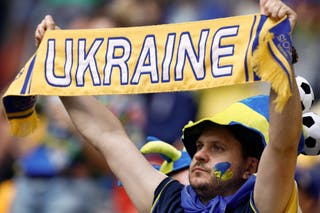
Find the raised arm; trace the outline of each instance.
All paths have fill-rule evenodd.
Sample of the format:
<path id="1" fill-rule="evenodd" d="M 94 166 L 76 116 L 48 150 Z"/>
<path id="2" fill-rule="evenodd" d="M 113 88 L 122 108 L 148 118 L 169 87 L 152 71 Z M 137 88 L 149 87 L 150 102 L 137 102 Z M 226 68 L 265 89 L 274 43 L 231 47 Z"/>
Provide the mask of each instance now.
<path id="1" fill-rule="evenodd" d="M 271 90 L 270 95 L 269 111 L 270 115 L 269 143 L 266 147 L 263 153 L 260 161 L 254 193 L 254 201 L 260 212 L 284 212 L 285 209 L 293 192 L 294 186 L 294 174 L 296 166 L 298 144 L 301 135 L 302 127 L 302 114 L 299 94 L 295 80 L 293 75 L 292 84 L 293 86 L 292 95 L 281 113 L 276 111 L 274 101 L 276 97 L 275 91 Z M 295 12 L 279 0 L 261 0 L 261 11 L 272 18 L 277 19 L 287 15 L 293 30 L 296 20 L 296 16 Z"/>
<path id="2" fill-rule="evenodd" d="M 157 186 L 166 176 L 154 169 L 130 140 L 118 118 L 111 113 L 106 107 L 93 97 L 89 96 L 81 96 L 77 97 L 60 97 L 74 124 L 80 133 L 102 153 L 112 171 L 121 181 L 126 191 L 138 210 L 141 212 L 149 212 L 152 206 L 153 194 Z M 35 33 L 36 45 L 40 44 L 45 31 L 49 29 L 56 29 L 56 26 L 51 16 L 46 16 L 44 20 L 39 24 Z"/>

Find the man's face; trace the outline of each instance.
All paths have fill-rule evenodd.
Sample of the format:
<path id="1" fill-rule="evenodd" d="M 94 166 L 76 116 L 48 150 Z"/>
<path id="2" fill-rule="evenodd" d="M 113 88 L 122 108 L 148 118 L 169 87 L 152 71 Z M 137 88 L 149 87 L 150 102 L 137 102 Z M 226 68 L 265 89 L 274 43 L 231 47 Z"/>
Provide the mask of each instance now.
<path id="1" fill-rule="evenodd" d="M 222 126 L 215 126 L 202 133 L 196 142 L 197 150 L 193 158 L 191 163 L 189 177 L 190 183 L 200 197 L 211 199 L 219 194 L 225 196 L 232 194 L 243 184 L 244 180 L 242 177 L 247 166 L 242 154 L 242 148 L 240 142 L 236 140 L 228 129 Z M 230 169 L 232 173 L 232 177 L 226 180 L 224 180 L 217 178 L 214 172 L 214 168 L 216 163 L 226 162 L 230 163 Z"/>

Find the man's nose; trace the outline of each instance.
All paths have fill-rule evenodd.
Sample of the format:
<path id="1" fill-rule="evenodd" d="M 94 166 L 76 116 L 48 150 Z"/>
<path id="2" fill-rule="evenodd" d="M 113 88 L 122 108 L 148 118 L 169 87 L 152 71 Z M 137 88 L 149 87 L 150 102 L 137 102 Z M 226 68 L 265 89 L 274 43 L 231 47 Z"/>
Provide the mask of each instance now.
<path id="1" fill-rule="evenodd" d="M 207 162 L 209 159 L 209 157 L 207 149 L 204 147 L 202 148 L 195 153 L 194 158 L 198 161 L 203 162 Z"/>

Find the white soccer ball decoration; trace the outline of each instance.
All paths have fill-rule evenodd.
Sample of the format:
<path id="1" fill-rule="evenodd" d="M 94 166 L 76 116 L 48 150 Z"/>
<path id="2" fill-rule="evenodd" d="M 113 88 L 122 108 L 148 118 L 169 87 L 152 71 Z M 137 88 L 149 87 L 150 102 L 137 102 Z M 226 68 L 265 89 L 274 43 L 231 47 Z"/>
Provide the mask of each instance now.
<path id="1" fill-rule="evenodd" d="M 308 113 L 304 113 L 302 117 L 303 121 L 303 128 L 305 137 L 305 141 L 303 151 L 302 149 L 302 154 L 309 155 L 320 155 L 320 116 L 317 114 L 313 112 L 306 112 Z"/>
<path id="2" fill-rule="evenodd" d="M 314 93 L 310 83 L 304 78 L 300 76 L 297 76 L 296 79 L 297 84 L 299 91 L 301 100 L 302 112 L 304 113 L 309 111 L 314 101 Z"/>

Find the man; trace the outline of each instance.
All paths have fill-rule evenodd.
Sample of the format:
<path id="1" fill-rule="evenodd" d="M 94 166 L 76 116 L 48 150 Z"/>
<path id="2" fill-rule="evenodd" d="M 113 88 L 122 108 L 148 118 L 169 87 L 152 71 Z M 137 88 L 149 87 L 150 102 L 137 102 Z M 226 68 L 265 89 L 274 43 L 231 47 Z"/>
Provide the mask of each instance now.
<path id="1" fill-rule="evenodd" d="M 185 144 L 189 154 L 193 157 L 189 172 L 190 187 L 186 188 L 153 168 L 131 141 L 117 118 L 93 97 L 82 96 L 78 97 L 60 97 L 78 131 L 102 153 L 111 169 L 121 182 L 139 212 L 150 212 L 150 208 L 155 212 L 222 212 L 226 211 L 233 212 L 288 212 L 289 205 L 296 211 L 297 203 L 291 204 L 296 199 L 297 193 L 294 181 L 294 177 L 299 139 L 301 135 L 301 108 L 299 95 L 294 78 L 293 82 L 292 95 L 281 113 L 276 112 L 274 102 L 276 95 L 274 91 L 270 91 L 269 111 L 270 115 L 269 137 L 268 144 L 260 156 L 245 155 L 245 150 L 232 130 L 225 126 L 216 124 L 210 125 L 200 132 L 199 138 L 194 138 L 195 142 L 190 140 L 184 135 Z M 260 4 L 262 13 L 274 19 L 278 19 L 287 15 L 293 30 L 296 20 L 296 14 L 289 7 L 279 0 L 261 0 Z M 257 173 L 255 183 L 250 193 L 240 199 L 241 203 L 234 202 L 231 207 L 227 205 L 228 201 L 227 197 L 237 194 L 241 198 L 241 189 L 256 171 Z M 35 32 L 36 44 L 39 44 L 45 31 L 57 28 L 51 16 L 46 16 L 44 20 L 39 24 Z M 183 197 L 183 190 L 190 190 L 195 199 Z M 192 125 L 186 126 L 184 134 Z M 191 148 L 187 148 L 191 143 Z"/>

